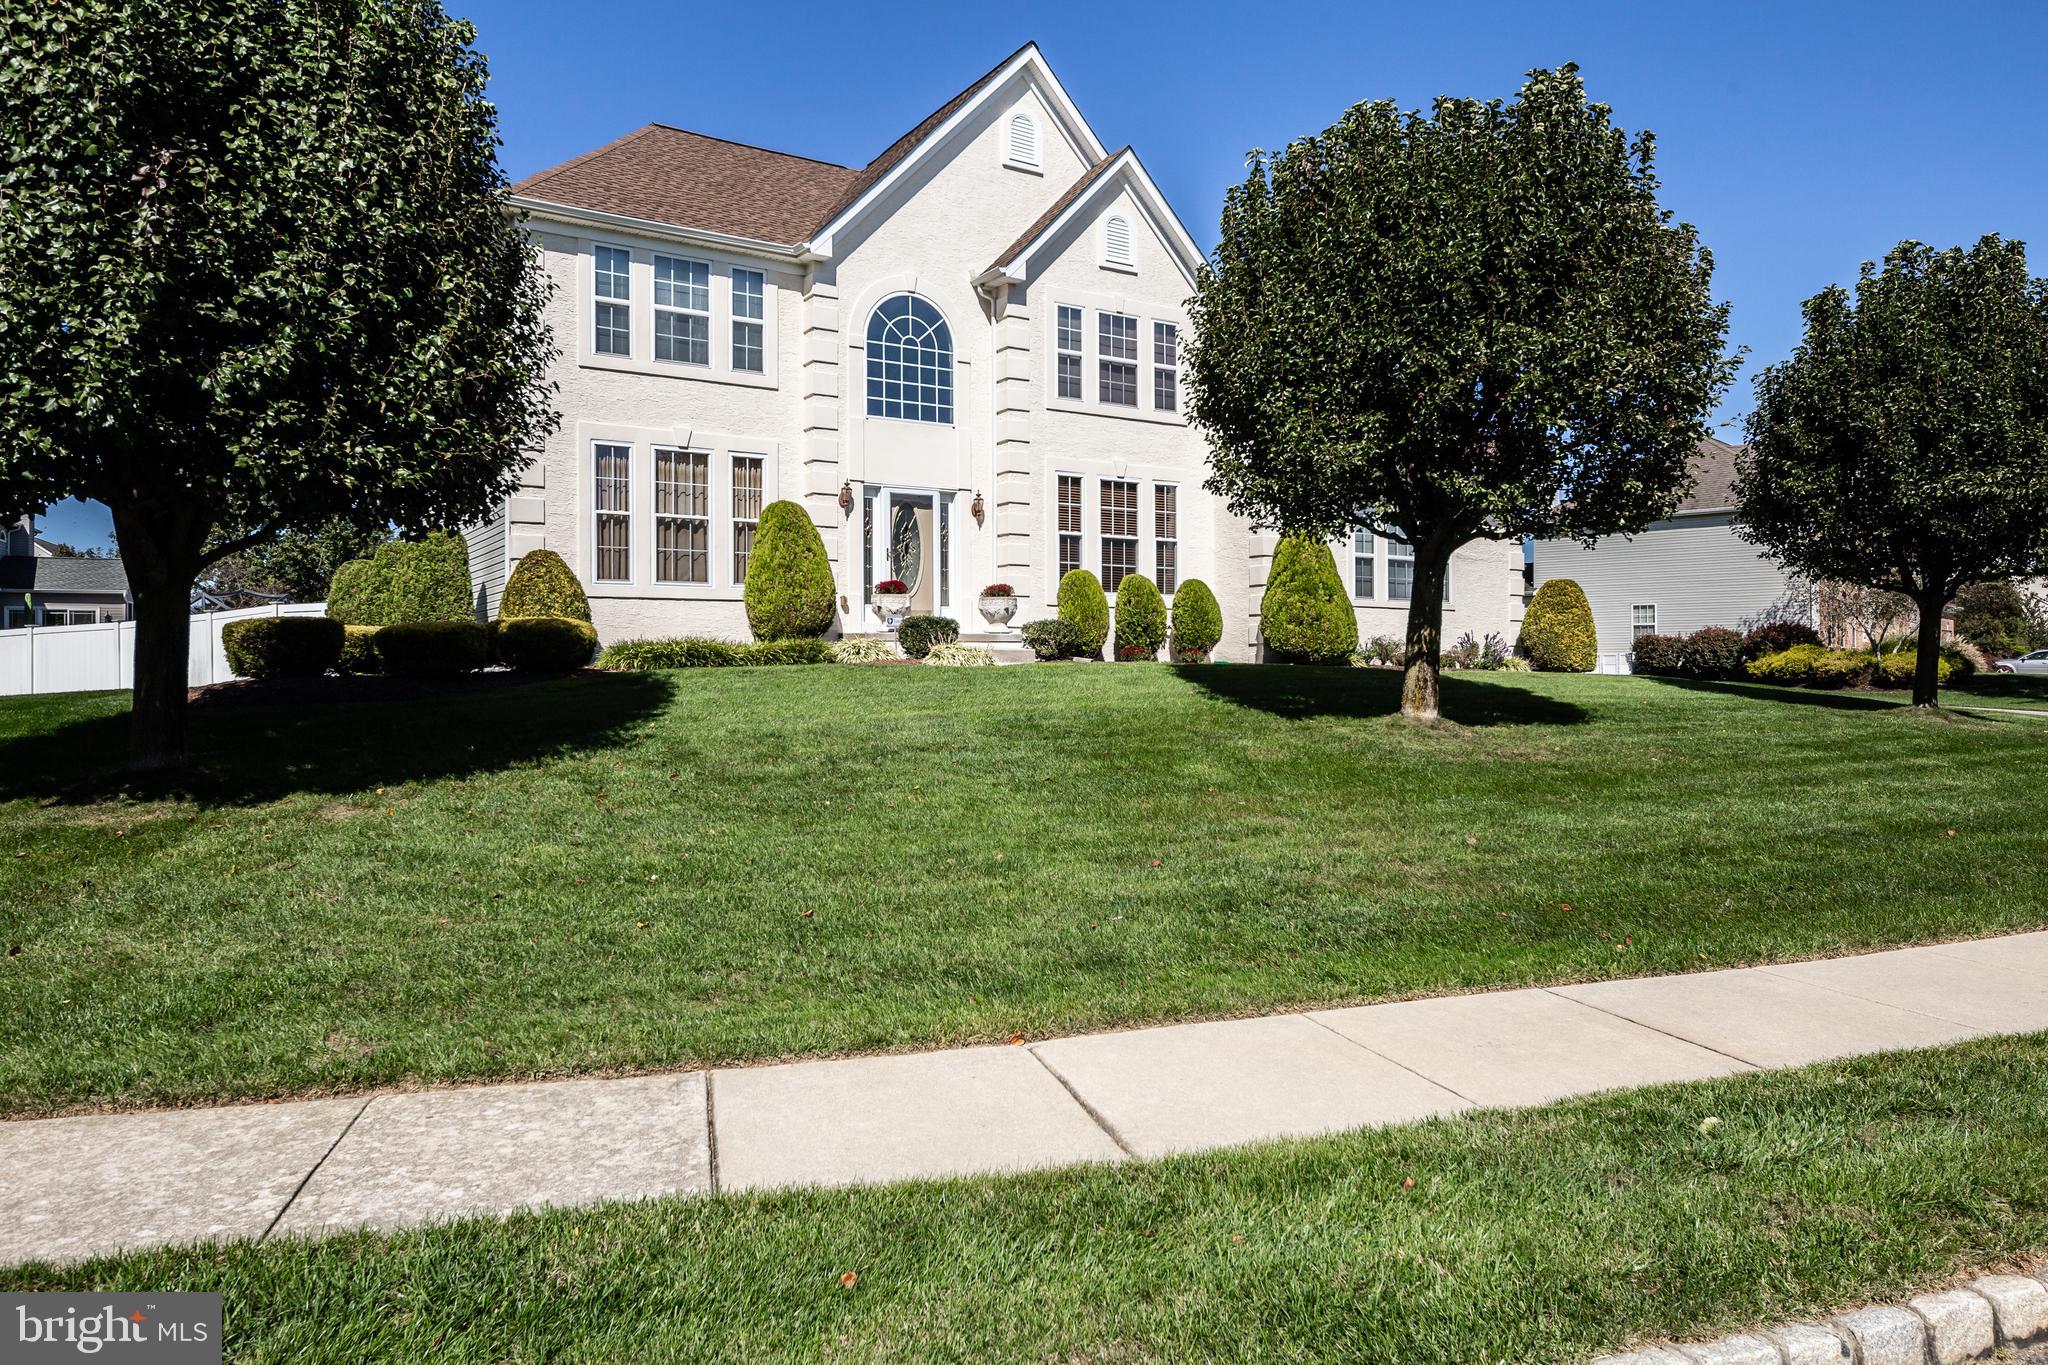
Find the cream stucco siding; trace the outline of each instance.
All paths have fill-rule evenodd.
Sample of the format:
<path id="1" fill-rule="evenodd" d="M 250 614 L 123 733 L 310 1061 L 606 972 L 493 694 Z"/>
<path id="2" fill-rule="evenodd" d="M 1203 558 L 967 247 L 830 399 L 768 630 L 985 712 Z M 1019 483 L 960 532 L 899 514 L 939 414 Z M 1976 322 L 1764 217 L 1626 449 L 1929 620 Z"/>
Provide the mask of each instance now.
<path id="1" fill-rule="evenodd" d="M 1573 579 L 1586 592 L 1594 614 L 1600 672 L 1627 672 L 1635 606 L 1654 609 L 1655 633 L 1683 635 L 1710 625 L 1745 630 L 1766 621 L 1790 615 L 1805 620 L 1805 600 L 1793 578 L 1737 534 L 1729 512 L 1708 512 L 1654 525 L 1636 536 L 1604 537 L 1588 548 L 1574 541 L 1539 540 L 1535 547 L 1535 574 L 1539 584 L 1554 579 Z"/>

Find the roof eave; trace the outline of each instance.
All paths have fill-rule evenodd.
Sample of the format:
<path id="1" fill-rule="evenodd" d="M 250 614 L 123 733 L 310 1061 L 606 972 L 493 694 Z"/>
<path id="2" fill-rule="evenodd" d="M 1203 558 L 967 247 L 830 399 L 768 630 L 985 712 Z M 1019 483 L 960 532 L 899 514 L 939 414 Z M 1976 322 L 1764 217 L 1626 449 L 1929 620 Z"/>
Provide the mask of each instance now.
<path id="1" fill-rule="evenodd" d="M 803 244 L 781 243 L 582 207 L 515 194 L 509 198 L 509 205 L 533 219 L 576 226 L 597 226 L 676 242 L 799 261 L 809 259 Z"/>
<path id="2" fill-rule="evenodd" d="M 1001 273 L 1015 283 L 1027 278 L 1031 261 L 1046 242 L 1052 240 L 1091 205 L 1101 191 L 1121 174 L 1130 175 L 1174 250 L 1175 260 L 1191 287 L 1196 281 L 1196 268 L 1204 257 L 1132 149 L 1127 148 L 1096 174 L 1089 185 L 1056 217 L 1004 261 L 997 262 L 987 274 Z"/>

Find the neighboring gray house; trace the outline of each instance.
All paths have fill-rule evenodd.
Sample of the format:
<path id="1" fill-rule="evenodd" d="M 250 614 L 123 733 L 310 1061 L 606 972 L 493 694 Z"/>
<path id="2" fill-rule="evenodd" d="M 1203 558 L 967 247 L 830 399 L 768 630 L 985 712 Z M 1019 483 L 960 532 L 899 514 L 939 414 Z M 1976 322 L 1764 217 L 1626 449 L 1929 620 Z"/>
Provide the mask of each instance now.
<path id="1" fill-rule="evenodd" d="M 1589 548 L 1569 540 L 1540 540 L 1533 547 L 1536 585 L 1558 578 L 1575 580 L 1588 594 L 1598 638 L 1598 671 L 1628 672 L 1633 639 L 1646 634 L 1682 635 L 1712 625 L 1742 630 L 1775 619 L 1813 620 L 1813 598 L 1805 585 L 1736 534 L 1732 491 L 1738 447 L 1710 438 L 1702 441 L 1692 469 L 1697 483 L 1671 520 L 1656 523 L 1637 535 L 1604 537 Z"/>
<path id="2" fill-rule="evenodd" d="M 25 514 L 6 527 L 4 541 L 0 541 L 0 628 L 85 624 L 128 619 L 130 602 L 124 568 L 118 558 L 85 558 L 56 554 L 53 546 L 35 535 L 34 517 Z"/>

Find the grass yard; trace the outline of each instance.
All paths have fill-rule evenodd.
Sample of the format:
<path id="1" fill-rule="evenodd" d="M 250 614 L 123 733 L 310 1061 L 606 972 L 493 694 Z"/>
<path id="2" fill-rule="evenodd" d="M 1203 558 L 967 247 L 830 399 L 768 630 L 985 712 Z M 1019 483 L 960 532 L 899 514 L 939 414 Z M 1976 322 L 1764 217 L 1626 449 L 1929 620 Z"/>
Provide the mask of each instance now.
<path id="1" fill-rule="evenodd" d="M 0 1114 L 176 1103 L 490 1077 L 529 1077 L 947 1044 L 1472 988 L 1710 967 L 2048 925 L 2048 723 L 2029 717 L 1915 713 L 1888 697 L 1578 676 L 1457 675 L 1445 682 L 1447 726 L 1425 730 L 1396 720 L 1392 671 L 1078 666 L 967 670 L 837 666 L 591 676 L 396 703 L 204 706 L 193 715 L 200 771 L 178 798 L 122 794 L 123 695 L 0 700 Z"/>
<path id="2" fill-rule="evenodd" d="M 1663 1336 L 1695 1337 L 1897 1297 L 2048 1247 L 2048 1034 L 1840 1063 L 1151 1163 L 875 1189 L 660 1201 L 469 1222 L 395 1235 L 151 1252 L 69 1267 L 0 1269 L 0 1290 L 220 1290 L 229 1358 L 240 1362 L 818 1360 L 1178 1362 L 1255 1360 L 1456 1363 L 1564 1361 Z"/>

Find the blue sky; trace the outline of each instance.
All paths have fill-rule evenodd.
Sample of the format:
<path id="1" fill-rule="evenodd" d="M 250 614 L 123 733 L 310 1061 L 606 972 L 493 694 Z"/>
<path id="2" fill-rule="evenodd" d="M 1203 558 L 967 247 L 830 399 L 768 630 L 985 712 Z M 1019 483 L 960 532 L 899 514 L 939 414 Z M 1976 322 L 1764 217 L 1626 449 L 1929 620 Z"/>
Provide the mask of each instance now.
<path id="1" fill-rule="evenodd" d="M 1329 125 L 1349 103 L 1382 97 L 1419 107 L 1437 95 L 1507 96 L 1527 69 L 1577 61 L 1592 92 L 1626 128 L 1656 131 L 1665 206 L 1698 227 L 1717 260 L 1716 291 L 1733 305 L 1730 340 L 1750 353 L 1719 419 L 1734 424 L 1748 407 L 1749 377 L 1797 342 L 1800 301 L 1908 236 L 1946 246 L 1994 231 L 2035 244 L 2033 273 L 2048 274 L 2048 123 L 2042 112 L 2048 5 L 1760 4 L 1400 4 L 852 5 L 745 12 L 633 0 L 569 7 L 512 0 L 449 0 L 477 24 L 503 121 L 505 169 L 517 179 L 653 121 L 858 166 L 1020 43 L 1035 38 L 1105 143 L 1132 143 L 1197 240 L 1211 245 L 1223 190 L 1242 176 L 1244 152 Z M 48 518 L 50 534 L 88 544 L 105 536 L 105 512 L 71 503 Z"/>

